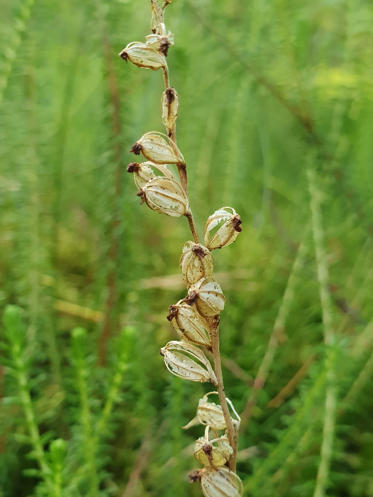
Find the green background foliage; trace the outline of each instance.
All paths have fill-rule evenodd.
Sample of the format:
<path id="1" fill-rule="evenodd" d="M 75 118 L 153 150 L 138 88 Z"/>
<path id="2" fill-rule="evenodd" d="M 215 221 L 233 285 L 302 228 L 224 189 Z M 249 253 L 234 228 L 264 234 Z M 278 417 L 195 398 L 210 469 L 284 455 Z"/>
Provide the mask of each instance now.
<path id="1" fill-rule="evenodd" d="M 186 221 L 158 215 L 140 205 L 132 179 L 125 171 L 131 145 L 146 131 L 162 130 L 160 118 L 161 73 L 136 68 L 116 56 L 129 41 L 140 40 L 149 32 L 149 8 L 147 0 L 114 0 L 110 1 L 2 0 L 0 30 L 0 307 L 4 312 L 0 420 L 0 496 L 54 496 L 183 497 L 201 495 L 198 486 L 187 484 L 187 471 L 196 467 L 189 447 L 202 429 L 180 430 L 194 415 L 198 400 L 208 388 L 169 376 L 159 355 L 159 348 L 173 336 L 165 318 L 168 306 L 185 295 L 177 264 L 182 246 L 190 237 Z M 178 142 L 188 165 L 190 198 L 200 233 L 207 216 L 223 205 L 233 205 L 243 219 L 243 232 L 235 244 L 214 254 L 218 279 L 228 299 L 220 330 L 226 388 L 239 413 L 243 411 L 268 344 L 291 272 L 294 286 L 267 380 L 240 439 L 239 472 L 248 495 L 256 497 L 313 497 L 327 412 L 323 407 L 332 369 L 337 396 L 333 450 L 325 488 L 328 497 L 373 497 L 373 339 L 372 255 L 373 71 L 373 6 L 371 0 L 175 0 L 166 13 L 167 25 L 176 37 L 168 58 L 172 83 L 180 95 Z M 325 346 L 313 239 L 307 168 L 315 172 L 317 199 L 321 204 L 325 249 L 330 271 L 328 293 L 332 301 L 333 342 Z M 305 249 L 297 271 L 291 271 L 302 239 Z"/>

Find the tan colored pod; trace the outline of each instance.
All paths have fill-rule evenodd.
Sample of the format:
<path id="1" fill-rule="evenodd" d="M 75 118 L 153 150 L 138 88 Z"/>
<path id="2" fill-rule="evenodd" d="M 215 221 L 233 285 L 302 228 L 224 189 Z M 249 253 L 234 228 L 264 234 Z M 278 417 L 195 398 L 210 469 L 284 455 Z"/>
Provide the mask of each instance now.
<path id="1" fill-rule="evenodd" d="M 203 278 L 189 289 L 188 295 L 185 300 L 189 303 L 194 304 L 201 315 L 207 318 L 213 317 L 219 314 L 224 309 L 225 299 L 223 292 L 219 284 L 215 280 Z"/>
<path id="2" fill-rule="evenodd" d="M 150 208 L 156 212 L 162 213 L 174 217 L 178 217 L 184 215 L 188 212 L 188 201 L 185 192 L 177 181 L 174 178 L 157 176 L 149 181 L 139 190 L 138 194 L 147 205 Z"/>
<path id="3" fill-rule="evenodd" d="M 198 347 L 183 341 L 170 341 L 162 348 L 160 352 L 164 359 L 165 364 L 168 370 L 173 374 L 181 378 L 197 382 L 210 382 L 216 385 L 217 381 L 215 374 L 210 363 L 205 355 Z"/>
<path id="4" fill-rule="evenodd" d="M 170 178 L 174 178 L 172 173 L 166 166 L 160 165 L 155 164 L 149 161 L 145 161 L 147 162 L 139 163 L 133 162 L 127 165 L 127 172 L 133 173 L 134 182 L 136 186 L 140 189 L 149 181 L 157 176 L 156 172 L 160 172 L 161 174 Z"/>
<path id="5" fill-rule="evenodd" d="M 208 326 L 206 322 L 193 307 L 181 300 L 177 304 L 170 306 L 168 318 L 179 337 L 193 344 L 207 347 L 211 350 L 211 338 Z"/>
<path id="6" fill-rule="evenodd" d="M 221 467 L 219 468 L 206 468 L 200 472 L 200 480 L 202 491 L 205 497 L 241 497 L 243 493 L 243 485 L 237 474 L 225 467 Z"/>
<path id="7" fill-rule="evenodd" d="M 167 56 L 169 47 L 174 45 L 174 38 L 172 33 L 170 32 L 166 35 L 154 33 L 146 36 L 146 45 L 159 52 L 166 56 Z"/>
<path id="8" fill-rule="evenodd" d="M 141 137 L 132 147 L 130 151 L 138 155 L 141 153 L 149 160 L 157 164 L 185 164 L 184 158 L 175 143 L 168 137 L 165 134 L 157 132 L 148 132 Z"/>
<path id="9" fill-rule="evenodd" d="M 242 230 L 240 217 L 232 207 L 224 207 L 214 212 L 207 220 L 205 228 L 205 235 L 204 239 L 206 247 L 211 250 L 221 248 L 229 245 L 234 242 Z"/>
<path id="10" fill-rule="evenodd" d="M 185 283 L 188 288 L 203 278 L 211 278 L 213 271 L 213 258 L 211 252 L 205 247 L 191 241 L 185 242 L 180 260 L 180 265 Z"/>
<path id="11" fill-rule="evenodd" d="M 210 395 L 214 395 L 218 396 L 218 392 L 209 392 L 203 396 L 200 400 L 198 405 L 196 418 L 199 423 L 203 425 L 209 426 L 215 430 L 226 430 L 226 423 L 221 406 L 216 404 L 208 399 Z M 232 412 L 233 416 L 231 416 L 233 424 L 238 428 L 240 423 L 240 417 L 236 411 L 230 399 L 226 398 L 226 400 Z M 186 429 L 195 424 L 194 419 L 184 428 Z"/>
<path id="12" fill-rule="evenodd" d="M 227 434 L 212 440 L 209 439 L 209 433 L 210 427 L 207 425 L 204 437 L 200 437 L 195 443 L 194 450 L 194 456 L 203 466 L 208 467 L 212 466 L 215 467 L 224 466 L 231 456 L 233 452 L 233 450 L 228 441 Z"/>
<path id="13" fill-rule="evenodd" d="M 120 57 L 126 61 L 128 60 L 137 66 L 149 69 L 154 70 L 167 67 L 167 63 L 164 55 L 145 43 L 141 42 L 131 42 L 119 53 Z"/>
<path id="14" fill-rule="evenodd" d="M 168 88 L 163 92 L 161 101 L 162 117 L 162 121 L 165 127 L 169 130 L 173 129 L 175 125 L 177 119 L 178 113 L 178 94 L 174 88 Z"/>

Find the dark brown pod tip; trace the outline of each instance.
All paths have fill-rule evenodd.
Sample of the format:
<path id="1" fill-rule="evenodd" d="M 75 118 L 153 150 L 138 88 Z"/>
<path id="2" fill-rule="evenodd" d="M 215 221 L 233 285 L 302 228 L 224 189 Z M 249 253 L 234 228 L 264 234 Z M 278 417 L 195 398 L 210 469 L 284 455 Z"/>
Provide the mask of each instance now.
<path id="1" fill-rule="evenodd" d="M 142 150 L 142 146 L 137 141 L 132 147 L 130 150 L 130 152 L 134 153 L 136 155 L 140 155 L 140 154 Z"/>
<path id="2" fill-rule="evenodd" d="M 203 452 L 208 456 L 210 456 L 212 453 L 212 446 L 209 444 L 204 444 L 202 447 Z"/>
<path id="3" fill-rule="evenodd" d="M 240 217 L 239 215 L 235 215 L 232 219 L 232 224 L 235 231 L 240 232 L 242 231 L 242 227 L 241 226 L 242 222 Z"/>
<path id="4" fill-rule="evenodd" d="M 135 162 L 131 162 L 127 167 L 127 172 L 132 173 L 138 171 L 140 165 L 139 164 Z"/>
<path id="5" fill-rule="evenodd" d="M 136 195 L 141 198 L 141 204 L 143 204 L 145 200 L 145 194 L 143 190 L 141 188 L 137 193 Z"/>
<path id="6" fill-rule="evenodd" d="M 128 56 L 126 52 L 124 51 L 126 50 L 122 50 L 119 54 L 120 57 L 127 62 L 128 60 Z"/>
<path id="7" fill-rule="evenodd" d="M 175 99 L 175 90 L 172 88 L 167 88 L 166 91 L 166 95 L 168 104 L 171 104 Z"/>
<path id="8" fill-rule="evenodd" d="M 206 255 L 201 246 L 194 246 L 192 249 L 192 251 L 195 255 L 199 257 L 204 258 Z"/>
<path id="9" fill-rule="evenodd" d="M 167 38 L 162 38 L 161 43 L 160 41 L 160 46 L 159 51 L 164 55 L 167 57 L 168 53 L 168 51 L 170 44 Z"/>
<path id="10" fill-rule="evenodd" d="M 184 298 L 184 302 L 190 305 L 192 305 L 194 303 L 198 296 L 197 292 L 193 291 L 189 293 L 188 296 Z"/>
<path id="11" fill-rule="evenodd" d="M 176 306 L 171 305 L 169 308 L 169 313 L 167 317 L 168 320 L 170 321 L 177 316 L 178 312 L 178 310 Z"/>
<path id="12" fill-rule="evenodd" d="M 202 470 L 198 469 L 190 473 L 188 476 L 191 483 L 199 482 L 201 480 Z"/>

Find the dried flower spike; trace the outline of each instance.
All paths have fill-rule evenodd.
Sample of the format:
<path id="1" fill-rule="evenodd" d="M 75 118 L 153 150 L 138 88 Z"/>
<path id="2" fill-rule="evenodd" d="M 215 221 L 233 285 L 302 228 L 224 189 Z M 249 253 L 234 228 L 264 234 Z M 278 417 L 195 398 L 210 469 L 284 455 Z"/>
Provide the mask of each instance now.
<path id="1" fill-rule="evenodd" d="M 184 158 L 175 143 L 168 137 L 162 133 L 154 132 L 148 132 L 141 137 L 132 147 L 130 151 L 138 155 L 141 153 L 149 160 L 157 164 L 185 164 Z"/>
<path id="2" fill-rule="evenodd" d="M 166 367 L 171 373 L 181 378 L 197 382 L 210 382 L 216 385 L 217 381 L 215 374 L 210 363 L 203 352 L 197 347 L 186 342 L 174 341 L 166 343 L 166 346 L 161 349 L 161 355 L 163 356 Z"/>
<path id="3" fill-rule="evenodd" d="M 207 220 L 205 228 L 205 244 L 210 250 L 224 247 L 229 245 L 234 242 L 242 230 L 240 217 L 232 207 L 224 207 L 214 212 Z"/>
<path id="4" fill-rule="evenodd" d="M 224 309 L 225 299 L 223 292 L 219 284 L 215 280 L 203 278 L 196 284 L 191 287 L 185 300 L 188 303 L 194 304 L 201 315 L 205 317 L 213 317 L 219 314 Z"/>
<path id="5" fill-rule="evenodd" d="M 206 468 L 201 472 L 200 479 L 202 491 L 205 497 L 240 497 L 243 492 L 243 486 L 241 480 L 235 473 L 224 467 L 218 469 L 210 468 Z"/>
<path id="6" fill-rule="evenodd" d="M 131 42 L 119 53 L 120 57 L 126 61 L 128 60 L 137 66 L 149 69 L 154 70 L 167 67 L 167 63 L 164 55 L 155 50 L 150 46 L 145 43 L 141 42 Z"/>
<path id="7" fill-rule="evenodd" d="M 178 217 L 184 215 L 188 212 L 188 201 L 184 191 L 180 185 L 175 179 L 168 177 L 163 177 L 157 176 L 149 181 L 139 190 L 138 194 L 148 206 L 150 208 L 156 212 L 162 213 L 174 217 Z"/>
<path id="8" fill-rule="evenodd" d="M 189 241 L 185 243 L 180 260 L 180 265 L 185 283 L 188 288 L 203 278 L 211 278 L 213 271 L 213 258 L 211 253 L 205 246 Z"/>
<path id="9" fill-rule="evenodd" d="M 193 344 L 207 347 L 211 350 L 211 338 L 208 326 L 206 322 L 196 311 L 193 307 L 181 300 L 177 304 L 170 306 L 169 311 L 168 319 L 179 336 L 183 339 Z"/>

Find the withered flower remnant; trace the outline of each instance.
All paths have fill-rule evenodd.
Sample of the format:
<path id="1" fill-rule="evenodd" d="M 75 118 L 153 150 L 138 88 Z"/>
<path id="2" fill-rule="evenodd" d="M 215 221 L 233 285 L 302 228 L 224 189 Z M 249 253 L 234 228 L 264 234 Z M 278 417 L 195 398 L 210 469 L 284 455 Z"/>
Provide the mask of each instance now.
<path id="1" fill-rule="evenodd" d="M 182 300 L 181 300 L 176 304 L 169 307 L 169 314 L 167 318 L 171 323 L 174 329 L 181 338 L 193 344 L 207 347 L 207 348 L 211 349 L 211 337 L 208 325 L 202 316 L 199 315 L 197 311 L 193 307 Z"/>
<path id="2" fill-rule="evenodd" d="M 221 467 L 217 469 L 213 468 L 206 468 L 201 471 L 200 478 L 202 491 L 205 497 L 240 497 L 243 492 L 243 486 L 241 481 L 237 474 L 225 467 Z"/>
<path id="3" fill-rule="evenodd" d="M 188 295 L 185 299 L 187 303 L 195 304 L 198 311 L 203 317 L 210 318 L 219 315 L 221 311 L 223 311 L 225 304 L 225 297 L 219 284 L 215 280 L 203 278 L 194 285 L 190 287 Z"/>
<path id="4" fill-rule="evenodd" d="M 156 212 L 165 214 L 174 217 L 179 217 L 188 214 L 188 200 L 183 189 L 174 178 L 157 176 L 149 181 L 139 190 L 138 194 L 148 206 L 148 207 Z"/>
<path id="5" fill-rule="evenodd" d="M 185 164 L 183 156 L 175 143 L 168 137 L 162 133 L 156 132 L 147 132 L 132 146 L 131 151 L 137 155 L 141 153 L 149 160 L 157 164 Z"/>
<path id="6" fill-rule="evenodd" d="M 139 67 L 155 70 L 167 67 L 167 63 L 164 55 L 155 50 L 150 46 L 145 43 L 141 42 L 131 42 L 119 53 L 120 57 L 126 61 L 128 60 L 135 65 Z"/>

